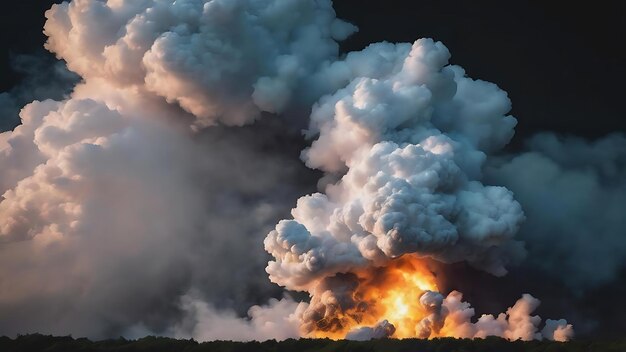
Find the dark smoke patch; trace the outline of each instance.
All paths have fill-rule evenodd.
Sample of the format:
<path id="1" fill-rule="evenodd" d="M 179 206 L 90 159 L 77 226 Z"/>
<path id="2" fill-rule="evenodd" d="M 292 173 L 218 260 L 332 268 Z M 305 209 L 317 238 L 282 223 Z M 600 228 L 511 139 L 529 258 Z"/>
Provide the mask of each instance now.
<path id="1" fill-rule="evenodd" d="M 621 206 L 626 200 L 626 138 L 621 134 L 615 134 L 591 142 L 575 137 L 561 137 L 546 133 L 537 135 L 528 141 L 528 150 L 488 169 L 487 176 L 493 182 L 505 185 L 515 192 L 527 215 L 527 220 L 521 228 L 520 237 L 527 242 L 529 253 L 527 264 L 545 272 L 575 290 L 601 285 L 614 280 L 626 263 L 626 245 L 623 234 L 626 223 Z"/>
<path id="2" fill-rule="evenodd" d="M 4 92 L 0 92 L 0 131 L 6 131 L 11 130 L 20 124 L 19 112 L 23 106 L 35 100 L 44 100 L 48 99 L 61 100 L 69 94 L 71 90 L 80 78 L 66 69 L 64 62 L 55 59 L 48 53 L 42 51 L 32 54 L 12 55 L 10 62 L 11 70 L 21 77 L 19 84 Z"/>

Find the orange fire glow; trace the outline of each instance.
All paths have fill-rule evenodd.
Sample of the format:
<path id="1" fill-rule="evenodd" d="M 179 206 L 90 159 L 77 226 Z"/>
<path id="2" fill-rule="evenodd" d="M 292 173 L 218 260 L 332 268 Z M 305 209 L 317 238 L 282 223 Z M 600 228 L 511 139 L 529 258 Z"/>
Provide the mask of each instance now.
<path id="1" fill-rule="evenodd" d="M 387 266 L 357 273 L 360 283 L 353 297 L 358 303 L 355 308 L 348 311 L 337 311 L 333 320 L 340 321 L 340 324 L 334 324 L 332 329 L 319 328 L 313 332 L 314 337 L 337 339 L 343 339 L 348 332 L 361 327 L 372 326 L 386 319 L 396 327 L 394 338 L 405 338 L 416 337 L 416 327 L 421 320 L 429 314 L 419 302 L 421 296 L 426 290 L 437 291 L 436 277 L 428 267 L 425 262 L 413 256 L 408 255 L 393 261 Z"/>

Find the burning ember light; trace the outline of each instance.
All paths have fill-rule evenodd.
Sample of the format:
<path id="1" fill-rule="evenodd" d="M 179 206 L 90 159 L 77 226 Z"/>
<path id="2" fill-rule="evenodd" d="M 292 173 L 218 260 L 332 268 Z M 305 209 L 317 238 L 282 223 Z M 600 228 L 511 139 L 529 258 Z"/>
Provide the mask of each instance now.
<path id="1" fill-rule="evenodd" d="M 442 280 L 431 270 L 429 262 L 414 255 L 406 255 L 388 263 L 383 267 L 372 267 L 352 273 L 342 273 L 322 280 L 312 291 L 312 301 L 302 316 L 302 329 L 305 336 L 320 338 L 364 340 L 389 337 L 398 338 L 428 338 L 443 337 L 484 338 L 488 336 L 499 336 L 512 340 L 548 339 L 567 342 L 573 335 L 573 327 L 564 320 L 547 320 L 541 330 L 541 317 L 531 315 L 541 302 L 527 293 L 503 314 L 493 315 L 483 315 L 474 322 L 475 311 L 469 303 L 463 301 L 462 293 L 453 290 L 445 298 L 438 290 L 437 280 Z"/>
<path id="2" fill-rule="evenodd" d="M 338 339 L 343 338 L 352 330 L 374 325 L 385 320 L 395 328 L 394 337 L 403 338 L 416 337 L 416 328 L 422 319 L 430 314 L 420 302 L 420 297 L 427 291 L 437 291 L 436 278 L 423 261 L 412 255 L 408 255 L 391 262 L 388 266 L 380 268 L 372 268 L 360 272 L 356 274 L 358 285 L 351 295 L 352 304 L 346 309 L 342 310 L 340 305 L 332 307 L 323 318 L 316 322 L 313 336 L 322 338 L 326 337 Z"/>

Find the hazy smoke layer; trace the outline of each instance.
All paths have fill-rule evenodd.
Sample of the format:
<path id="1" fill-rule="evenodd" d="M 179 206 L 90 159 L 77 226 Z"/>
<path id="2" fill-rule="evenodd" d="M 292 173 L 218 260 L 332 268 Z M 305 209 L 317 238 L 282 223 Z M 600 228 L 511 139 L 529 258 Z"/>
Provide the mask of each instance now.
<path id="1" fill-rule="evenodd" d="M 564 282 L 572 288 L 580 289 L 605 283 L 615 278 L 626 263 L 626 245 L 623 234 L 626 222 L 623 212 L 623 205 L 626 200 L 626 138 L 621 134 L 615 134 L 591 143 L 575 137 L 560 138 L 552 134 L 544 133 L 529 139 L 527 152 L 496 162 L 494 166 L 487 169 L 488 178 L 493 182 L 504 185 L 513 190 L 529 217 L 521 229 L 521 235 L 526 241 L 530 254 L 528 263 Z"/>
<path id="2" fill-rule="evenodd" d="M 249 319 L 243 319 L 230 311 L 220 312 L 203 301 L 188 297 L 183 298 L 183 307 L 187 313 L 185 319 L 174 328 L 173 335 L 179 338 L 194 338 L 202 341 L 220 339 L 218 340 L 252 341 L 250 340 L 263 341 L 271 339 L 282 340 L 289 338 L 297 338 L 301 337 L 300 327 L 303 311 L 306 307 L 306 303 L 297 303 L 287 298 L 281 300 L 271 299 L 266 306 L 253 306 L 248 312 Z"/>
<path id="3" fill-rule="evenodd" d="M 261 274 L 265 262 L 258 232 L 270 227 L 301 186 L 291 181 L 302 177 L 297 163 L 286 155 L 259 152 L 269 143 L 251 138 L 251 131 L 222 131 L 218 135 L 193 136 L 186 130 L 158 120 L 168 109 L 153 102 L 136 101 L 139 105 L 110 110 L 103 103 L 80 99 L 76 96 L 65 103 L 48 102 L 31 104 L 22 114 L 23 123 L 15 132 L 2 135 L 7 141 L 2 156 L 4 198 L 0 205 L 0 229 L 2 236 L 0 282 L 7 283 L 0 300 L 2 332 L 9 333 L 34 331 L 95 336 L 114 336 L 130 326 L 142 323 L 155 332 L 162 332 L 182 311 L 180 300 L 192 289 L 223 309 L 244 309 L 277 292 Z M 256 132 L 271 135 L 261 127 Z"/>

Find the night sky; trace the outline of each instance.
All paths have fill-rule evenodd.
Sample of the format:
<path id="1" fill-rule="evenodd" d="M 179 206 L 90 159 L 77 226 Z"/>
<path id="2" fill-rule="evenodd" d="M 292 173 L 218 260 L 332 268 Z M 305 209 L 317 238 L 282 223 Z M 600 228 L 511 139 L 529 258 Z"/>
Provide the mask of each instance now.
<path id="1" fill-rule="evenodd" d="M 621 1 L 607 1 L 592 5 L 582 2 L 568 2 L 525 1 L 505 2 L 495 0 L 478 2 L 429 0 L 380 2 L 352 0 L 336 0 L 334 5 L 339 18 L 345 19 L 359 26 L 359 32 L 347 40 L 342 46 L 345 51 L 359 50 L 371 43 L 380 41 L 411 42 L 417 38 L 428 37 L 442 41 L 452 52 L 452 62 L 462 65 L 470 76 L 496 83 L 508 93 L 513 102 L 513 115 L 518 118 L 519 123 L 513 145 L 519 147 L 527 137 L 538 131 L 546 130 L 595 138 L 617 131 L 626 131 L 622 103 L 626 73 L 626 4 Z M 45 19 L 42 13 L 57 1 L 41 0 L 27 0 L 11 3 L 0 25 L 0 63 L 1 73 L 0 90 L 5 91 L 20 81 L 20 77 L 10 70 L 10 55 L 40 53 L 45 39 L 42 30 Z"/>
<path id="2" fill-rule="evenodd" d="M 418 38 L 429 37 L 443 42 L 452 54 L 451 63 L 463 66 L 469 76 L 495 83 L 508 93 L 513 103 L 512 113 L 518 120 L 515 137 L 503 153 L 524 151 L 527 139 L 539 132 L 548 131 L 561 135 L 574 135 L 591 141 L 612 133 L 626 133 L 624 106 L 626 74 L 626 1 L 586 2 L 520 1 L 443 1 L 439 0 L 389 1 L 334 0 L 337 16 L 358 26 L 360 31 L 341 44 L 342 52 L 359 50 L 376 41 L 411 42 Z M 596 287 L 575 292 L 531 266 L 514 269 L 506 278 L 495 278 L 462 264 L 456 264 L 444 271 L 458 286 L 449 288 L 460 289 L 477 308 L 478 313 L 502 310 L 523 291 L 528 290 L 542 299 L 541 315 L 562 316 L 575 323 L 578 332 L 584 337 L 625 336 L 626 327 L 621 321 L 626 306 L 623 302 L 626 291 L 626 270 L 609 282 Z M 42 33 L 44 11 L 57 1 L 23 0 L 7 3 L 0 24 L 0 92 L 8 91 L 22 83 L 24 76 L 13 71 L 11 62 L 20 55 L 53 56 L 42 49 L 46 38 Z M 592 317 L 593 321 L 584 321 L 583 317 Z M 14 118 L 0 115 L 0 120 Z"/>
<path id="3" fill-rule="evenodd" d="M 380 2 L 347 1 L 335 1 L 339 16 L 357 23 L 361 29 L 360 33 L 349 40 L 346 47 L 350 49 L 358 48 L 372 41 L 409 41 L 415 37 L 431 37 L 445 43 L 452 51 L 452 61 L 465 67 L 469 75 L 495 83 L 508 92 L 513 102 L 513 113 L 519 120 L 516 143 L 538 130 L 548 130 L 579 135 L 592 138 L 626 128 L 623 116 L 623 109 L 619 102 L 624 93 L 623 83 L 626 76 L 626 18 L 626 5 L 620 1 L 609 1 L 592 5 L 582 2 L 571 2 L 565 5 L 561 2 L 531 1 L 504 2 L 500 1 L 459 2 L 435 1 L 394 2 L 395 6 Z"/>

